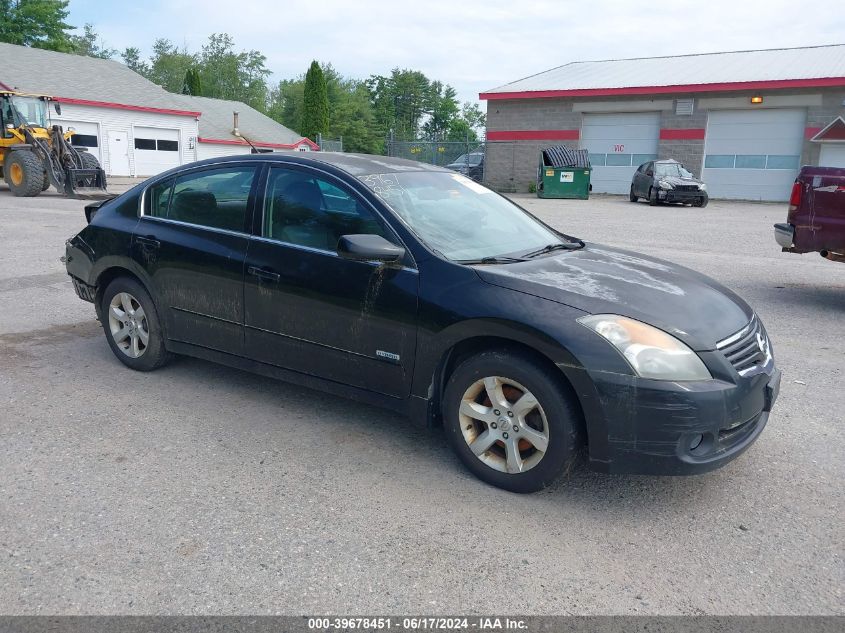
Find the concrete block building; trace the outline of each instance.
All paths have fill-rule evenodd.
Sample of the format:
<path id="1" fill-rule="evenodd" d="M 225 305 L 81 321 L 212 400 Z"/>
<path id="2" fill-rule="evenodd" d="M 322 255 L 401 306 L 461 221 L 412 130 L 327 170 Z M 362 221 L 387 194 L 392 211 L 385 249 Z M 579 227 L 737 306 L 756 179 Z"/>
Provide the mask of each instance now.
<path id="1" fill-rule="evenodd" d="M 676 158 L 707 182 L 712 198 L 785 201 L 798 170 L 802 164 L 845 166 L 842 135 L 845 112 L 845 44 L 802 48 L 746 51 L 635 59 L 574 62 L 487 91 L 479 96 L 487 102 L 487 154 L 485 160 L 485 182 L 501 190 L 525 191 L 536 178 L 540 150 L 551 145 L 566 144 L 590 151 L 593 192 L 627 194 L 634 171 L 641 163 L 658 158 Z"/>
<path id="2" fill-rule="evenodd" d="M 62 107 L 61 116 L 49 110 L 52 123 L 76 130 L 71 143 L 85 148 L 98 159 L 109 176 L 150 176 L 179 165 L 210 157 L 248 153 L 253 150 L 242 137 L 246 137 L 261 151 L 309 151 L 319 149 L 316 144 L 241 102 L 189 96 L 170 93 L 118 62 L 0 43 L 0 89 L 52 96 Z M 234 112 L 238 112 L 238 128 L 242 138 L 234 134 Z"/>

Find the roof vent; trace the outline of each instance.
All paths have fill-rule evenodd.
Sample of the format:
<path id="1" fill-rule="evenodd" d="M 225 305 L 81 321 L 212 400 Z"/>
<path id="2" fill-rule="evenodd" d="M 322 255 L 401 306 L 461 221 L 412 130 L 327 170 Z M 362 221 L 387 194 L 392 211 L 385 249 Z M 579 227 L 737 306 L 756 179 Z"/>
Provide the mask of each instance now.
<path id="1" fill-rule="evenodd" d="M 233 111 L 233 129 L 232 133 L 236 136 L 240 136 L 239 125 L 239 114 L 237 111 Z"/>
<path id="2" fill-rule="evenodd" d="M 676 115 L 684 115 L 688 116 L 693 114 L 694 108 L 694 99 L 677 99 L 676 102 Z"/>

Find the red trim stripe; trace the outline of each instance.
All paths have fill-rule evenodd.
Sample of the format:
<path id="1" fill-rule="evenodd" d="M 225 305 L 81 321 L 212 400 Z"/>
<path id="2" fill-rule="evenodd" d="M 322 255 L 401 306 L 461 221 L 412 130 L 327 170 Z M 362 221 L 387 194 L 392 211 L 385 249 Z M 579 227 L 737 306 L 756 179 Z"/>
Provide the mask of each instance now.
<path id="1" fill-rule="evenodd" d="M 691 128 L 689 129 L 661 129 L 659 135 L 660 140 L 705 140 L 705 129 L 701 128 Z"/>
<path id="2" fill-rule="evenodd" d="M 305 143 L 315 150 L 319 150 L 319 145 L 307 138 L 303 138 L 293 144 L 285 144 L 262 142 L 252 142 L 257 147 L 261 147 L 279 149 L 294 149 Z M 196 141 L 203 143 L 231 145 L 250 146 L 246 141 L 229 139 L 217 139 L 202 137 L 198 137 Z"/>
<path id="3" fill-rule="evenodd" d="M 201 112 L 153 107 L 124 104 L 63 97 L 54 97 L 53 100 L 61 103 L 117 109 L 181 116 L 190 116 L 196 118 L 201 117 Z"/>
<path id="4" fill-rule="evenodd" d="M 805 127 L 805 139 L 811 139 L 819 133 L 824 128 L 818 127 Z"/>
<path id="5" fill-rule="evenodd" d="M 577 130 L 523 130 L 501 131 L 487 131 L 487 141 L 539 140 L 579 140 L 581 131 Z"/>
<path id="6" fill-rule="evenodd" d="M 830 78 L 801 79 L 737 82 L 659 86 L 649 86 L 585 89 L 524 91 L 479 93 L 479 99 L 484 100 L 571 97 L 581 97 L 691 93 L 726 91 L 765 90 L 788 88 L 812 88 L 845 86 L 845 77 L 832 77 Z"/>

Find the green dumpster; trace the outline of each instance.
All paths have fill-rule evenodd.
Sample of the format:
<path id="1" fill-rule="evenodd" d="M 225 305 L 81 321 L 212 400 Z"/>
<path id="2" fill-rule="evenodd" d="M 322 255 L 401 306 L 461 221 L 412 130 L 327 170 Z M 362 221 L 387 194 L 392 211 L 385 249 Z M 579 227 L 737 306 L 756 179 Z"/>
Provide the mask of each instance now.
<path id="1" fill-rule="evenodd" d="M 587 150 L 578 150 L 563 146 L 558 146 L 545 149 L 540 152 L 540 163 L 538 168 L 537 195 L 541 198 L 589 199 L 590 179 L 591 169 Z"/>

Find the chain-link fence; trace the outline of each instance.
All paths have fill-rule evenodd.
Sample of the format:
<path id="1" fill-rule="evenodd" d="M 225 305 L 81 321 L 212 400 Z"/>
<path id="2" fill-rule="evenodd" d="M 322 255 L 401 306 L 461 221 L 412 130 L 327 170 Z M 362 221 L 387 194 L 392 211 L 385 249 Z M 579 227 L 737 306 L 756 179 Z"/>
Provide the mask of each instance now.
<path id="1" fill-rule="evenodd" d="M 387 155 L 452 168 L 478 181 L 483 181 L 485 144 L 477 141 L 453 142 L 440 142 L 424 140 L 408 141 L 396 141 L 387 139 L 385 147 Z"/>
<path id="2" fill-rule="evenodd" d="M 332 152 L 343 152 L 343 137 L 339 137 L 338 139 L 324 139 L 321 134 L 318 134 L 317 139 L 317 143 L 321 151 Z"/>

